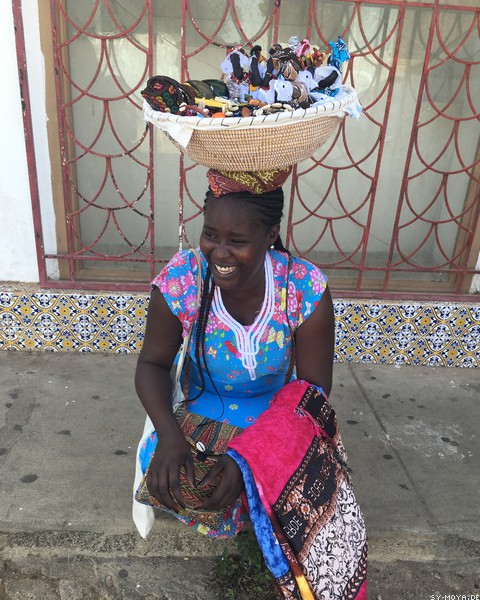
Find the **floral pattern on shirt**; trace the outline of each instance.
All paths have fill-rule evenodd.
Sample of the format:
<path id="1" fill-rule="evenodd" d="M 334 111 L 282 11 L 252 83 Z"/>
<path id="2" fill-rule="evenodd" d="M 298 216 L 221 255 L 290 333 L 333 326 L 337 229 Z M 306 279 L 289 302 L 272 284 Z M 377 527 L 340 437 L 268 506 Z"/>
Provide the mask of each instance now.
<path id="1" fill-rule="evenodd" d="M 286 284 L 288 258 L 286 254 L 270 249 L 275 286 L 275 308 L 274 313 L 261 339 L 257 356 L 256 379 L 252 380 L 242 364 L 234 333 L 210 311 L 206 327 L 205 350 L 211 381 L 203 366 L 201 373 L 195 361 L 195 339 L 193 334 L 189 350 L 191 356 L 189 397 L 194 397 L 202 387 L 201 376 L 202 372 L 205 382 L 205 389 L 201 396 L 189 404 L 189 409 L 214 419 L 228 422 L 241 427 L 249 426 L 268 406 L 271 398 L 284 383 L 289 366 L 292 349 L 290 328 L 294 332 L 311 314 L 319 302 L 326 287 L 327 279 L 319 269 L 307 261 L 292 256 L 287 285 Z M 153 281 L 151 286 L 157 286 L 172 311 L 182 323 L 184 338 L 195 322 L 197 290 L 197 264 L 194 254 L 188 249 L 177 253 Z M 202 273 L 206 271 L 206 259 L 202 256 Z"/>

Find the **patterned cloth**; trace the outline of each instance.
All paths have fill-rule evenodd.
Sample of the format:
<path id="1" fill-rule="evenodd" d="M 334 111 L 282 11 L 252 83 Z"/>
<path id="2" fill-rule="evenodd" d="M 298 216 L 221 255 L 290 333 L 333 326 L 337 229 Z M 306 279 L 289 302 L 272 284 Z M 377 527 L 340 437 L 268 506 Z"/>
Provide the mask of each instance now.
<path id="1" fill-rule="evenodd" d="M 286 385 L 274 396 L 270 408 L 262 414 L 254 425 L 230 441 L 228 453 L 236 460 L 243 474 L 251 519 L 267 564 L 276 578 L 284 597 L 288 600 L 366 600 L 367 564 L 367 541 L 363 516 L 354 495 L 348 473 L 347 459 L 338 431 L 335 414 L 322 390 L 303 381 L 298 380 Z"/>
<path id="2" fill-rule="evenodd" d="M 215 196 L 219 197 L 230 193 L 241 192 L 245 191 L 257 195 L 273 191 L 282 186 L 288 177 L 292 168 L 283 169 L 258 171 L 222 171 L 210 169 L 206 172 L 210 187 Z"/>
<path id="3" fill-rule="evenodd" d="M 193 529 L 209 537 L 221 539 L 227 539 L 235 536 L 244 528 L 249 521 L 248 511 L 241 496 L 235 503 L 227 508 L 225 514 L 221 523 L 220 528 L 214 529 L 208 525 L 188 516 L 183 516 L 173 511 L 163 508 L 161 509 L 168 512 Z M 139 450 L 139 458 L 142 474 L 145 474 L 155 451 L 158 441 L 157 432 L 153 431 L 144 441 Z"/>
<path id="4" fill-rule="evenodd" d="M 243 428 L 252 424 L 269 405 L 272 397 L 284 384 L 290 362 L 292 347 L 289 323 L 293 331 L 306 320 L 319 302 L 326 287 L 326 278 L 319 269 L 307 261 L 293 257 L 287 284 L 288 255 L 271 249 L 269 253 L 273 267 L 275 296 L 275 311 L 260 341 L 255 380 L 251 379 L 249 373 L 243 365 L 236 346 L 236 336 L 211 310 L 206 327 L 205 348 L 210 374 L 222 398 L 216 393 L 207 375 L 204 371 L 205 390 L 199 398 L 189 403 L 189 410 L 210 418 L 223 421 Z M 169 307 L 182 323 L 184 337 L 194 323 L 196 315 L 196 261 L 192 251 L 187 250 L 177 253 L 151 285 L 158 286 Z M 195 362 L 195 345 L 193 340 L 190 347 L 189 398 L 194 398 L 201 388 L 200 368 Z M 203 262 L 202 271 L 206 273 L 206 261 L 201 254 Z"/>

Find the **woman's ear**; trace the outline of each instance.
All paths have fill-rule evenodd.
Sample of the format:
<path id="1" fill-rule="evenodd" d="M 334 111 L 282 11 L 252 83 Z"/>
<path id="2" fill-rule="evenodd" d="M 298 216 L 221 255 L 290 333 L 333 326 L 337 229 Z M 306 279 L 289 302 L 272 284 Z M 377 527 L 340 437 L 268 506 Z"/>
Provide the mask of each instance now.
<path id="1" fill-rule="evenodd" d="M 267 235 L 267 241 L 268 247 L 271 247 L 275 242 L 279 235 L 280 228 L 280 224 L 277 224 L 270 229 Z"/>

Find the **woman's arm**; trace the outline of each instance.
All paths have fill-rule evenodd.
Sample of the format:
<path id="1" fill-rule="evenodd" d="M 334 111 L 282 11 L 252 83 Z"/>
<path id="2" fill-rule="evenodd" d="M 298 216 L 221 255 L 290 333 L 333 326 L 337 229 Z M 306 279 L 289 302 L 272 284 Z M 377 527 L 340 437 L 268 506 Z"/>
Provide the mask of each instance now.
<path id="1" fill-rule="evenodd" d="M 183 466 L 190 482 L 194 484 L 193 464 L 190 449 L 173 414 L 172 407 L 172 385 L 170 372 L 174 359 L 182 340 L 182 326 L 179 320 L 171 311 L 158 288 L 154 288 L 150 297 L 144 343 L 138 360 L 135 378 L 136 391 L 145 409 L 152 421 L 158 436 L 158 444 L 152 462 L 147 483 L 150 492 L 165 505 L 174 510 L 178 510 L 178 505 L 183 505 L 183 498 L 180 490 L 179 477 L 179 469 Z"/>
<path id="2" fill-rule="evenodd" d="M 150 298 L 144 344 L 138 360 L 135 378 L 136 392 L 152 421 L 158 436 L 158 444 L 151 465 L 147 482 L 149 490 L 162 504 L 178 512 L 179 506 L 184 506 L 179 480 L 179 470 L 183 467 L 192 486 L 195 484 L 193 462 L 190 448 L 173 414 L 172 407 L 172 386 L 170 372 L 173 362 L 182 340 L 182 327 L 179 320 L 172 313 L 160 291 L 155 287 Z M 234 460 L 225 454 L 217 463 L 201 484 L 206 485 L 218 475 L 222 475 L 222 483 L 202 505 L 205 510 L 219 509 L 233 503 L 240 495 L 243 485 L 241 474 Z"/>
<path id="3" fill-rule="evenodd" d="M 322 388 L 327 396 L 331 393 L 335 335 L 335 324 L 333 304 L 328 286 L 324 292 L 321 299 L 312 313 L 297 329 L 295 335 L 295 344 L 297 377 Z"/>

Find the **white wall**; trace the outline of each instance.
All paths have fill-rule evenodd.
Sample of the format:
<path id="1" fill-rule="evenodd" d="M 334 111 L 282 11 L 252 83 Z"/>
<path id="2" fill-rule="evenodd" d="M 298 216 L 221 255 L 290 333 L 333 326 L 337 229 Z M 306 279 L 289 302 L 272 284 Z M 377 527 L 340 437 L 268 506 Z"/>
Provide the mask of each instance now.
<path id="1" fill-rule="evenodd" d="M 39 278 L 34 235 L 31 203 L 20 96 L 12 10 L 11 1 L 1 1 L 0 6 L 0 55 L 2 59 L 2 90 L 0 94 L 0 281 L 38 282 Z M 40 43 L 37 0 L 23 0 L 23 11 L 30 90 L 35 90 L 35 99 L 32 103 L 32 117 L 35 145 L 37 174 L 44 225 L 44 237 L 45 247 L 48 252 L 56 252 L 55 230 L 46 125 L 44 66 Z M 55 278 L 58 267 L 49 264 L 49 275 Z"/>
<path id="2" fill-rule="evenodd" d="M 35 248 L 30 195 L 21 109 L 19 98 L 19 87 L 11 2 L 0 2 L 0 56 L 2 56 L 2 91 L 0 95 L 0 280 L 29 281 L 38 281 L 38 272 Z"/>

